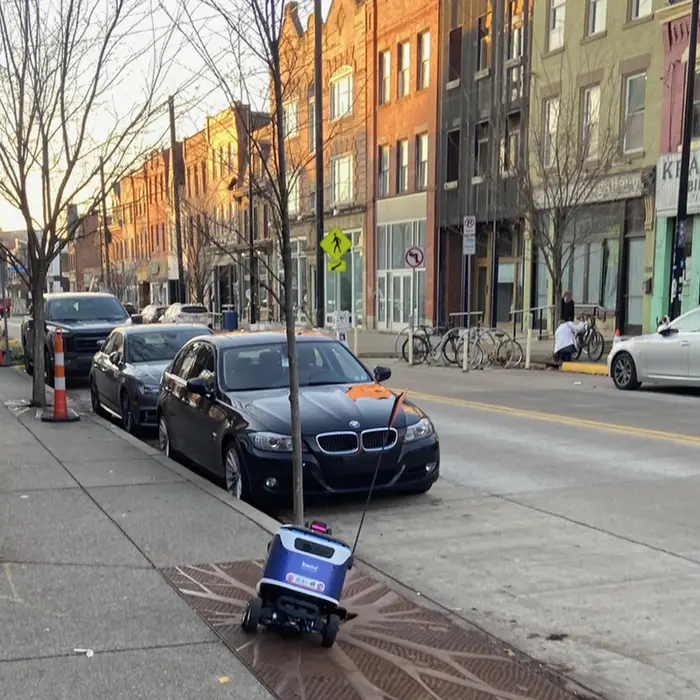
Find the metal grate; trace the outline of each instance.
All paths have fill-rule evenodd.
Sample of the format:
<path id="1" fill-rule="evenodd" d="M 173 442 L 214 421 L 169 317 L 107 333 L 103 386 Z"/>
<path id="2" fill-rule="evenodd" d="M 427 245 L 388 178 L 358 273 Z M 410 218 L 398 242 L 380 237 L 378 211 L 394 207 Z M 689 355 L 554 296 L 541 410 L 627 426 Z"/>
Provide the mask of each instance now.
<path id="1" fill-rule="evenodd" d="M 348 454 L 356 452 L 359 447 L 358 434 L 350 432 L 337 432 L 320 434 L 316 438 L 319 447 L 322 451 L 331 454 Z"/>
<path id="2" fill-rule="evenodd" d="M 380 451 L 382 448 L 389 449 L 396 445 L 398 438 L 398 432 L 393 428 L 387 430 L 386 428 L 381 428 L 363 431 L 361 435 L 362 446 L 365 451 Z"/>

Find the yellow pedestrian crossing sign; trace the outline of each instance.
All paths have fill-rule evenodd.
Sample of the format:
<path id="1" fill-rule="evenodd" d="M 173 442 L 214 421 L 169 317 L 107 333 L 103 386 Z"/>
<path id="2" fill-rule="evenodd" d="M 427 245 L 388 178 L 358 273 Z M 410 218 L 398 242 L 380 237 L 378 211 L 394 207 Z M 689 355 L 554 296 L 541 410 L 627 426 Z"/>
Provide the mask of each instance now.
<path id="1" fill-rule="evenodd" d="M 334 261 L 338 261 L 347 253 L 352 249 L 352 241 L 345 235 L 341 229 L 336 227 L 323 237 L 321 243 L 321 247 L 326 254 Z"/>
<path id="2" fill-rule="evenodd" d="M 339 260 L 335 261 L 327 261 L 327 272 L 334 272 L 341 273 L 347 271 L 347 262 L 344 260 Z"/>

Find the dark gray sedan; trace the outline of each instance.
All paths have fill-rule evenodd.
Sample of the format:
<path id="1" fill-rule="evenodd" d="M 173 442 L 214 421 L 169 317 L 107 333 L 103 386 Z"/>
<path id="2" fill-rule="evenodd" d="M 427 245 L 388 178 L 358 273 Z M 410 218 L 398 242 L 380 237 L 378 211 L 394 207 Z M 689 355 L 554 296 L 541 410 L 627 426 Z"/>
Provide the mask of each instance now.
<path id="1" fill-rule="evenodd" d="M 120 419 L 125 430 L 132 433 L 139 427 L 155 426 L 158 393 L 162 374 L 185 343 L 194 337 L 213 334 L 206 325 L 192 324 L 168 324 L 164 325 L 147 325 L 125 326 L 117 328 L 111 333 L 93 359 L 89 378 L 92 408 L 95 413 L 108 413 Z"/>

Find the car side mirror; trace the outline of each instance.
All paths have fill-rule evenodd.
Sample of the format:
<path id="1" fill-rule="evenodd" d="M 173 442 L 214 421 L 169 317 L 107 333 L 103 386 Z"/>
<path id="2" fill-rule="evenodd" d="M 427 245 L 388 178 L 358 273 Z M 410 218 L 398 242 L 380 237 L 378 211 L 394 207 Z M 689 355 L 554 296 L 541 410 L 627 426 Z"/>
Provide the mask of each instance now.
<path id="1" fill-rule="evenodd" d="M 200 377 L 188 379 L 186 386 L 188 391 L 193 394 L 203 396 L 211 396 L 213 393 L 213 389 L 208 381 Z"/>
<path id="2" fill-rule="evenodd" d="M 115 351 L 109 354 L 109 360 L 114 366 L 119 366 L 121 362 L 121 357 L 119 351 Z"/>
<path id="3" fill-rule="evenodd" d="M 660 335 L 665 336 L 671 335 L 672 333 L 676 332 L 676 329 L 667 324 L 663 323 L 658 327 L 657 331 Z"/>
<path id="4" fill-rule="evenodd" d="M 140 314 L 132 314 L 130 317 L 133 324 L 142 324 L 143 322 L 143 316 Z"/>
<path id="5" fill-rule="evenodd" d="M 388 380 L 392 377 L 392 372 L 390 368 L 382 366 L 377 366 L 373 371 L 373 375 L 376 382 L 380 383 Z"/>

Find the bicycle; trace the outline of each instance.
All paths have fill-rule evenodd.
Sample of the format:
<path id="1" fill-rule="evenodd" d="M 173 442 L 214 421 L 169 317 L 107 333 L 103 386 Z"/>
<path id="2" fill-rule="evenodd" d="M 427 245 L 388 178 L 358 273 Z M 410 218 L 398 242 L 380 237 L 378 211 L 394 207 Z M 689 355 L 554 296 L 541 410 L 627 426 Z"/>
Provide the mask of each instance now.
<path id="1" fill-rule="evenodd" d="M 576 351 L 573 355 L 573 360 L 578 360 L 585 348 L 590 361 L 594 362 L 598 362 L 603 355 L 605 342 L 602 335 L 595 325 L 595 316 L 584 317 L 585 327 L 575 335 Z"/>
<path id="2" fill-rule="evenodd" d="M 413 331 L 412 346 L 412 364 L 422 364 L 427 360 L 438 360 L 441 356 L 444 361 L 452 363 L 449 355 L 454 354 L 458 341 L 460 329 L 458 328 L 419 326 Z M 403 342 L 401 353 L 404 360 L 408 363 L 409 337 Z M 433 346 L 432 340 L 435 336 L 440 338 L 437 346 Z"/>
<path id="3" fill-rule="evenodd" d="M 516 368 L 521 364 L 524 358 L 523 349 L 519 342 L 503 329 L 493 329 L 481 327 L 480 321 L 475 328 L 469 330 L 469 340 L 471 347 L 470 355 L 474 357 L 471 364 L 479 367 L 484 364 L 488 366 L 495 364 L 500 365 L 507 369 Z M 463 342 L 461 342 L 458 351 L 460 358 L 463 351 Z M 491 346 L 490 350 L 484 347 L 487 342 Z"/>

